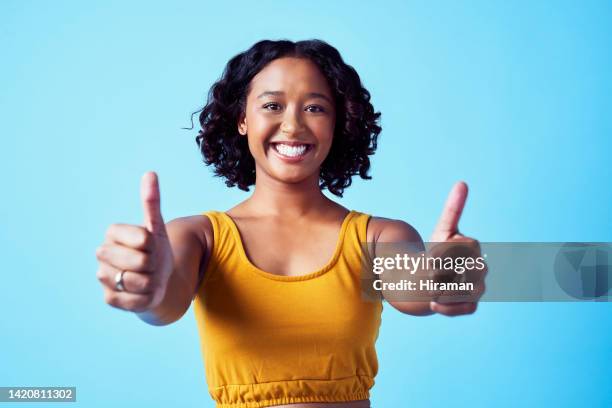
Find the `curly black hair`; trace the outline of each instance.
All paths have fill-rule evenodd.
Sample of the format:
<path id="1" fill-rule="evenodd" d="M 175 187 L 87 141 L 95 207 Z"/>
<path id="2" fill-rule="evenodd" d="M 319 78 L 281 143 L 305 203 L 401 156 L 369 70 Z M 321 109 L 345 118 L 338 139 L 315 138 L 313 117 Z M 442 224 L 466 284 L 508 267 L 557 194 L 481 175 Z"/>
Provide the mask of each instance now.
<path id="1" fill-rule="evenodd" d="M 344 62 L 338 50 L 322 40 L 311 40 L 295 42 L 284 40 L 275 41 L 263 40 L 253 45 L 250 49 L 235 56 L 228 62 L 220 79 L 211 87 L 205 107 L 200 111 L 199 120 L 201 127 L 196 140 L 206 165 L 215 165 L 215 175 L 226 178 L 226 186 L 237 186 L 246 192 L 255 182 L 255 163 L 248 147 L 247 139 L 238 132 L 238 122 L 246 109 L 246 99 L 252 78 L 273 60 L 283 57 L 305 58 L 316 64 L 328 82 L 336 102 L 336 123 L 331 149 L 320 169 L 320 189 L 326 188 L 335 195 L 341 197 L 345 188 L 351 185 L 353 174 L 365 179 L 372 179 L 368 174 L 370 166 L 369 155 L 374 154 L 377 146 L 377 138 L 382 129 L 379 125 L 380 112 L 375 112 L 370 100 L 370 93 L 362 86 L 360 78 L 354 68 Z"/>

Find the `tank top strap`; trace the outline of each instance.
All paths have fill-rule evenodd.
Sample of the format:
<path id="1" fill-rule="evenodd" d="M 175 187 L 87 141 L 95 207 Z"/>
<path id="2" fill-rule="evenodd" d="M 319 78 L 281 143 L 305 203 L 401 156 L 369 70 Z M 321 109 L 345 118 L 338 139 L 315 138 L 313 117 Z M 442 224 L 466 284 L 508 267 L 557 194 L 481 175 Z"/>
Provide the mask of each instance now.
<path id="1" fill-rule="evenodd" d="M 355 240 L 361 242 L 365 242 L 367 238 L 367 227 L 370 217 L 370 215 L 353 210 L 353 216 L 348 226 L 346 232 L 349 239 Z"/>
<path id="2" fill-rule="evenodd" d="M 360 271 L 364 262 L 368 262 L 369 258 L 369 254 L 367 250 L 367 228 L 371 215 L 355 211 L 352 211 L 353 215 L 348 224 L 343 239 L 342 258 L 343 256 L 344 261 L 350 265 L 350 270 L 356 271 Z"/>
<path id="3" fill-rule="evenodd" d="M 236 242 L 232 227 L 222 212 L 210 210 L 201 214 L 208 217 L 213 227 L 213 237 L 212 248 L 206 270 L 204 276 L 200 276 L 198 288 L 202 288 L 209 280 L 213 279 L 213 274 L 219 269 L 218 267 L 232 259 L 232 255 L 237 253 L 239 243 Z"/>

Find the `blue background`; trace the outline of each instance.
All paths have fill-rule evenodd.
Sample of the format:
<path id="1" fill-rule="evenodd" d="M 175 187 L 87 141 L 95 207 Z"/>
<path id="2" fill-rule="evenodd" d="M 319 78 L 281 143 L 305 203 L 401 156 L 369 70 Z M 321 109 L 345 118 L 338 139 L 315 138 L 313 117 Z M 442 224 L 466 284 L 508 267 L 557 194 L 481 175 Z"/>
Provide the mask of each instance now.
<path id="1" fill-rule="evenodd" d="M 210 407 L 193 312 L 168 327 L 153 327 L 104 303 L 94 252 L 110 222 L 142 223 L 139 195 L 140 176 L 149 169 L 159 172 L 165 220 L 213 209 L 226 210 L 248 195 L 228 188 L 201 163 L 194 132 L 179 129 L 190 125 L 189 114 L 201 107 L 209 87 L 219 76 L 227 60 L 262 38 L 323 39 L 334 45 L 359 72 L 376 108 L 382 112 L 383 131 L 369 181 L 356 180 L 340 203 L 348 207 L 381 216 L 405 219 L 428 238 L 454 180 L 467 180 L 471 191 L 460 227 L 463 232 L 482 241 L 612 241 L 611 189 L 612 79 L 612 4 L 608 2 L 546 1 L 389 2 L 373 7 L 346 1 L 272 2 L 184 2 L 172 6 L 154 2 L 48 2 L 6 1 L 0 2 L 0 115 L 3 155 L 0 165 L 2 184 L 1 215 L 0 386 L 77 386 L 79 407 L 106 407 L 111 405 Z M 386 306 L 378 346 L 380 369 L 372 395 L 373 407 L 521 406 L 590 407 L 612 406 L 612 304 L 586 302 L 582 303 L 483 303 L 475 315 L 457 318 L 405 316 Z"/>

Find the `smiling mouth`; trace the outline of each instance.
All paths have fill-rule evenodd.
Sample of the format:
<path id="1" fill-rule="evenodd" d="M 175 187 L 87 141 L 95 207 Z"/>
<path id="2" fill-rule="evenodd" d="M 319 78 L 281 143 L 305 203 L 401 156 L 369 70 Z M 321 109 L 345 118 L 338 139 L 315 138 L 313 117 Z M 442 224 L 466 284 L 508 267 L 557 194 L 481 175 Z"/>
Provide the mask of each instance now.
<path id="1" fill-rule="evenodd" d="M 313 147 L 314 145 L 310 144 L 298 143 L 293 142 L 289 143 L 283 143 L 277 142 L 275 143 L 271 143 L 272 148 L 281 156 L 285 158 L 292 159 L 296 159 L 304 157 Z"/>

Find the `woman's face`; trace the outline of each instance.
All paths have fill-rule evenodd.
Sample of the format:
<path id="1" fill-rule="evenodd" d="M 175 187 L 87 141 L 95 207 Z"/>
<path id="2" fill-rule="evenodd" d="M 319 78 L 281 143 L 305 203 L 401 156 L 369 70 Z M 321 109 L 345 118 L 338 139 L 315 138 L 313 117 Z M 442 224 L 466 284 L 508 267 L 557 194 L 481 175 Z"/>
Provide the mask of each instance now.
<path id="1" fill-rule="evenodd" d="M 242 135 L 247 135 L 249 149 L 256 162 L 257 177 L 266 176 L 282 182 L 297 183 L 313 177 L 318 183 L 320 167 L 331 147 L 335 124 L 335 107 L 331 91 L 325 78 L 314 63 L 307 59 L 289 58 L 274 59 L 252 79 L 246 105 L 246 113 L 238 125 L 239 131 Z"/>

